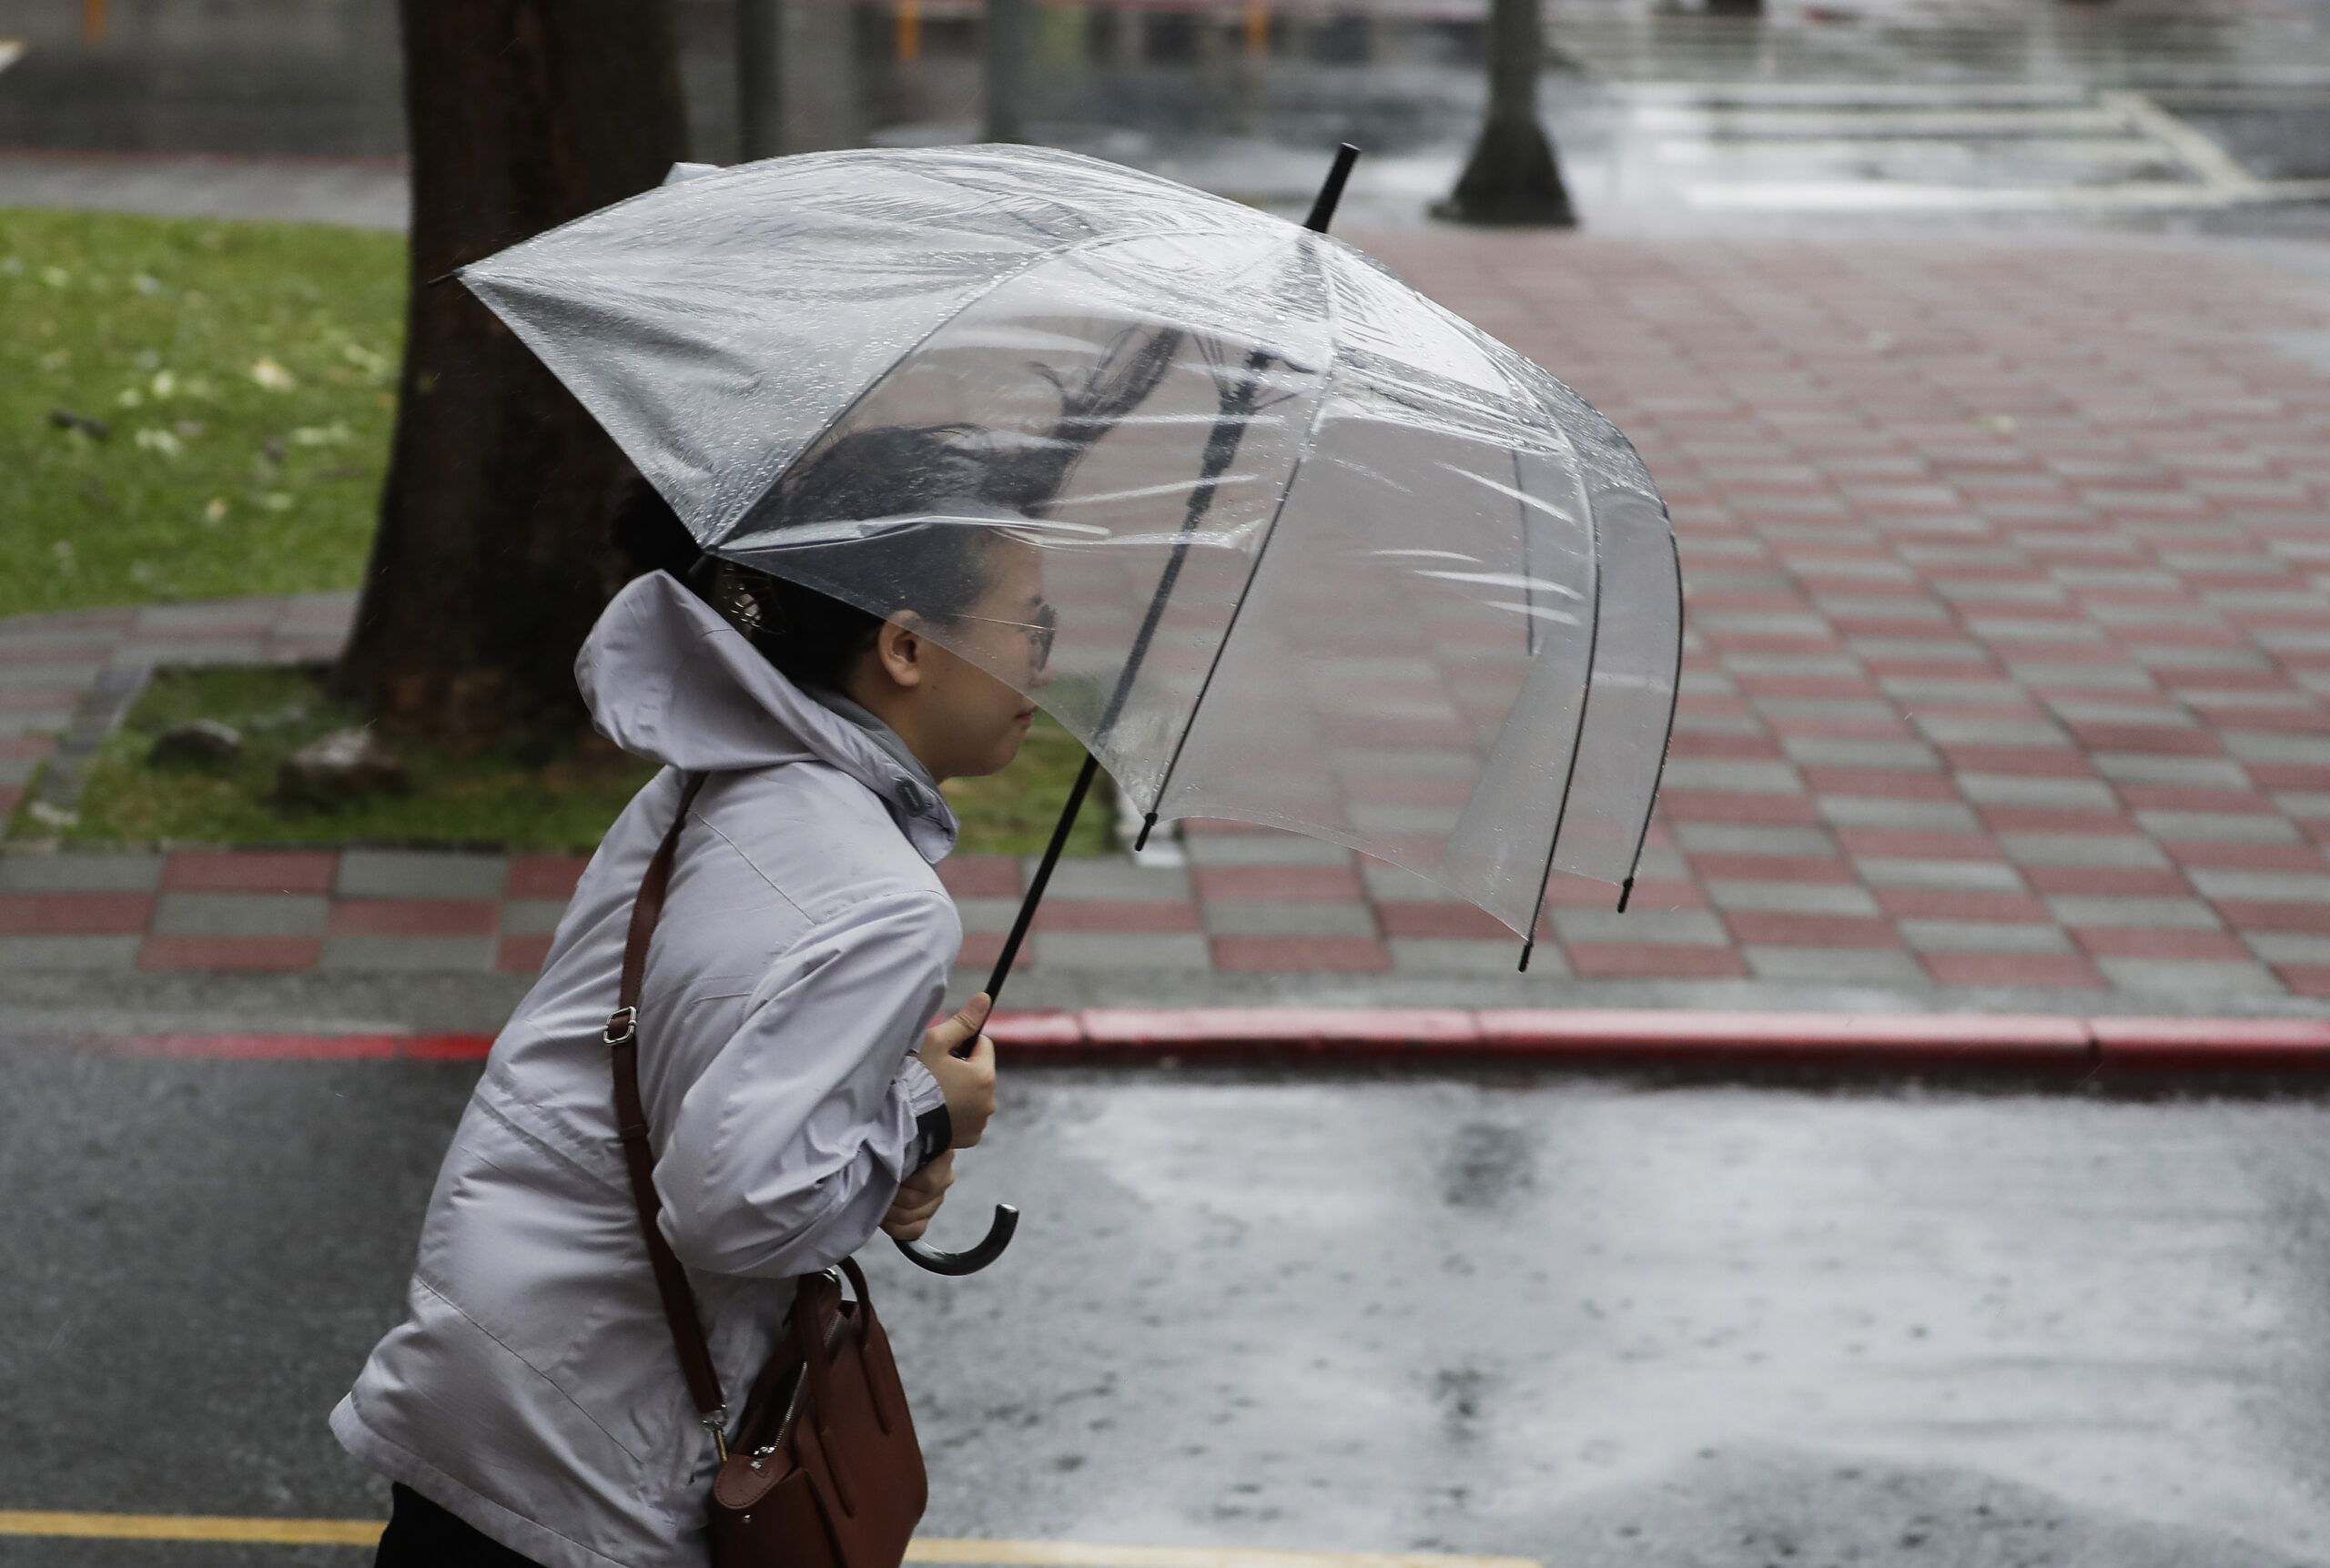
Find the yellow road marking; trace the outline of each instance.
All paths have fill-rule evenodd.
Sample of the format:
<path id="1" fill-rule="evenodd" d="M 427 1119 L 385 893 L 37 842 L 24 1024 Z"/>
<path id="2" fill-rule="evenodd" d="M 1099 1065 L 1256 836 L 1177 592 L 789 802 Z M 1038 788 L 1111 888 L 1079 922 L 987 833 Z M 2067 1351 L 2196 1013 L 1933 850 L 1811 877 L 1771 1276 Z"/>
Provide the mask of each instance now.
<path id="1" fill-rule="evenodd" d="M 1427 1553 L 1378 1553 L 1097 1543 L 1089 1543 L 917 1537 L 909 1543 L 906 1562 L 913 1563 L 976 1565 L 979 1568 L 1544 1568 L 1533 1558 Z M 376 1544 L 384 1527 L 379 1521 L 0 1511 L 0 1536 L 35 1536 L 365 1547 Z"/>
<path id="2" fill-rule="evenodd" d="M 369 1546 L 376 1544 L 385 1525 L 379 1521 L 253 1518 L 0 1511 L 0 1535 L 157 1540 L 162 1541 Z"/>

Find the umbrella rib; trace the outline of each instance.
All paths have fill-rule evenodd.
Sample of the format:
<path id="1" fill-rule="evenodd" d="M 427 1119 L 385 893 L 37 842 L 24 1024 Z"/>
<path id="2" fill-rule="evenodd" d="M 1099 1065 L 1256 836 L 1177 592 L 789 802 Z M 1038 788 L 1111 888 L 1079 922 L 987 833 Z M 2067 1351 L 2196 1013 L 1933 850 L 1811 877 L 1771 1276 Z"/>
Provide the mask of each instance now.
<path id="1" fill-rule="evenodd" d="M 1670 753 L 1675 717 L 1679 703 L 1680 667 L 1684 651 L 1684 624 L 1678 545 L 1669 530 L 1670 557 L 1675 560 L 1677 591 L 1675 657 L 1670 689 L 1669 710 L 1660 763 L 1647 798 L 1628 872 L 1622 885 L 1617 912 L 1625 913 L 1629 905 L 1665 767 Z"/>
<path id="2" fill-rule="evenodd" d="M 1516 971 L 1525 974 L 1532 956 L 1570 799 L 1593 693 L 1596 659 L 1598 653 L 1603 573 L 1600 523 L 1596 521 L 1590 535 L 1594 549 L 1594 592 L 1584 687 L 1562 792 L 1536 895 Z"/>
<path id="3" fill-rule="evenodd" d="M 1215 429 L 1210 433 L 1198 487 L 1190 498 L 1176 543 L 1110 700 L 1094 733 L 1094 742 L 1020 908 L 989 982 L 990 1002 L 999 993 L 1099 767 L 1097 747 L 1107 743 L 1135 683 L 1190 546 L 1190 537 L 1211 507 L 1221 477 L 1234 458 L 1259 389 L 1261 374 L 1280 356 L 1258 347 L 1249 352 L 1243 377 L 1235 389 L 1221 393 Z M 1343 143 L 1305 227 L 1323 234 L 1359 149 Z M 1151 813 L 1138 842 L 1145 845 Z M 1250 570 L 1245 587 L 1251 587 L 1253 572 Z M 1208 340 L 1200 339 L 1200 353 Z"/>
<path id="4" fill-rule="evenodd" d="M 1300 481 L 1303 463 L 1326 410 L 1326 399 L 1322 394 L 1312 414 L 1304 440 L 1255 555 L 1254 562 L 1242 583 L 1224 630 L 1158 784 L 1154 805 L 1161 807 L 1180 757 L 1241 619 L 1246 602 L 1266 557 L 1295 485 Z M 1160 816 L 1157 809 L 1148 810 L 1134 845 L 1136 854 L 1144 847 Z M 1332 377 L 1332 357 L 1328 375 Z"/>

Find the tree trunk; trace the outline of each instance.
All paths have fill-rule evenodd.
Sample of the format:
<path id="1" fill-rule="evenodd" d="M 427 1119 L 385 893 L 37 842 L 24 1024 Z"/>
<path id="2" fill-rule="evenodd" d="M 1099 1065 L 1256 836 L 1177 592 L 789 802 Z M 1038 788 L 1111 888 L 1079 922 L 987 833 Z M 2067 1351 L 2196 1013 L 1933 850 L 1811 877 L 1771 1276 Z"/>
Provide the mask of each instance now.
<path id="1" fill-rule="evenodd" d="M 1574 228 L 1576 222 L 1551 141 L 1539 123 L 1537 106 L 1538 80 L 1544 56 L 1540 0 L 1492 0 L 1487 52 L 1489 106 L 1486 120 L 1453 196 L 1433 208 L 1435 216 L 1459 222 Z"/>
<path id="2" fill-rule="evenodd" d="M 408 332 L 391 464 L 353 639 L 336 673 L 339 688 L 365 701 L 383 726 L 471 751 L 514 732 L 556 732 L 580 720 L 572 661 L 597 613 L 634 565 L 614 535 L 617 518 L 636 511 L 642 481 L 598 425 L 518 340 L 457 282 L 430 283 L 451 269 L 655 184 L 684 152 L 684 114 L 668 0 L 400 0 L 412 192 Z"/>

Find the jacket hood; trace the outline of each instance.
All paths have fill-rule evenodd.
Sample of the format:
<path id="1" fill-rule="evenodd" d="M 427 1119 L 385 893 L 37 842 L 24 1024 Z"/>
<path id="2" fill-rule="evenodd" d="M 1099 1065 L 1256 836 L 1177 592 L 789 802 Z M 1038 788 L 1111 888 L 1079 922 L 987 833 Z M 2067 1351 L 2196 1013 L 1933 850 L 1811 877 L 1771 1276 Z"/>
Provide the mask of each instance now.
<path id="1" fill-rule="evenodd" d="M 933 864 L 947 855 L 957 837 L 958 822 L 939 793 L 916 778 L 864 731 L 805 693 L 766 662 L 742 635 L 668 573 L 656 572 L 633 580 L 607 605 L 578 656 L 575 675 L 598 732 L 626 752 L 688 772 L 743 771 L 806 761 L 823 762 L 854 777 L 877 796 L 917 851 Z"/>

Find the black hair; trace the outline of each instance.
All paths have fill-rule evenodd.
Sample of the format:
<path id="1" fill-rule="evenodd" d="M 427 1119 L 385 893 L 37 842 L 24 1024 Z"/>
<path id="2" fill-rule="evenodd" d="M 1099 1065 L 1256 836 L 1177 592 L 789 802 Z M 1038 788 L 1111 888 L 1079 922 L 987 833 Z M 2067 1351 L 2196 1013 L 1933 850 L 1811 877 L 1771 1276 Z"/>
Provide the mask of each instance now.
<path id="1" fill-rule="evenodd" d="M 875 426 L 830 440 L 795 464 L 752 510 L 745 531 L 780 531 L 789 525 L 951 513 L 1044 515 L 1085 453 L 1151 394 L 1168 369 L 1182 339 L 1178 329 L 1121 332 L 1073 388 L 1045 366 L 1033 367 L 1060 395 L 1060 413 L 1050 430 L 1039 437 L 1007 438 L 972 424 Z M 885 617 L 790 580 L 706 554 L 688 580 L 775 667 L 796 683 L 842 691 Z M 884 539 L 886 572 L 894 581 L 917 584 L 914 612 L 940 623 L 966 614 L 993 583 L 986 554 L 996 535 L 991 529 L 941 524 L 902 528 Z"/>

